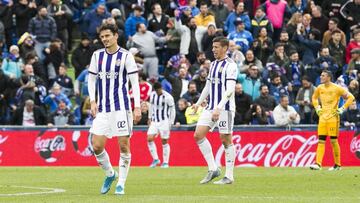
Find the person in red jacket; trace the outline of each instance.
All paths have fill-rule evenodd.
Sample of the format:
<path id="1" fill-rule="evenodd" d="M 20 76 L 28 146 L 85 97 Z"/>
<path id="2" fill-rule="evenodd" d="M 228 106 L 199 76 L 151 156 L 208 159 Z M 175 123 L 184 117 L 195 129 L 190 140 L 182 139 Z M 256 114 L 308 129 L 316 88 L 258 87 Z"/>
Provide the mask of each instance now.
<path id="1" fill-rule="evenodd" d="M 140 102 L 147 101 L 149 100 L 150 93 L 152 92 L 152 85 L 148 82 L 146 80 L 146 75 L 144 73 L 140 72 L 139 74 L 139 78 L 140 94 Z M 129 92 L 132 101 L 132 88 Z M 133 101 L 132 103 L 132 108 L 133 106 Z"/>
<path id="2" fill-rule="evenodd" d="M 346 49 L 346 63 L 348 64 L 351 58 L 351 50 L 355 49 L 356 48 L 360 48 L 360 29 L 356 29 L 353 33 L 353 40 L 350 41 Z"/>

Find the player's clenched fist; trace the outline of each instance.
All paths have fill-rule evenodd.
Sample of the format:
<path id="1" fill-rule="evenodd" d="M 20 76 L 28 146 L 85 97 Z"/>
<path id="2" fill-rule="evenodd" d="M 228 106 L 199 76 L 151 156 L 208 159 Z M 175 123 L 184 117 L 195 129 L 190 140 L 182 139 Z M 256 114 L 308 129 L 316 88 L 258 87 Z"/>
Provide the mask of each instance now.
<path id="1" fill-rule="evenodd" d="M 95 118 L 97 113 L 98 109 L 97 105 L 95 101 L 92 101 L 91 104 L 91 114 L 93 118 Z"/>
<path id="2" fill-rule="evenodd" d="M 134 110 L 134 120 L 136 123 L 140 121 L 141 117 L 141 111 L 139 107 L 135 107 Z"/>

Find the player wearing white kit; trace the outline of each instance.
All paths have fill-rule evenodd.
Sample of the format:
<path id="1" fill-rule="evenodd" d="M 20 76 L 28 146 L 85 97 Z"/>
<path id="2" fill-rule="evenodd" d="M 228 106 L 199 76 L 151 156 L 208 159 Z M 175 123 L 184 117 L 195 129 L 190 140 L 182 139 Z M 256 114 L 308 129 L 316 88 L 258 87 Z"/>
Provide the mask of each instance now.
<path id="1" fill-rule="evenodd" d="M 163 151 L 163 162 L 161 166 L 163 168 L 169 168 L 170 146 L 168 142 L 170 135 L 170 131 L 171 127 L 174 122 L 176 113 L 175 108 L 174 100 L 172 96 L 167 92 L 163 90 L 160 83 L 156 82 L 153 86 L 154 91 L 151 93 L 150 98 L 149 118 L 148 122 L 149 126 L 147 133 L 148 137 L 147 139 L 148 143 L 148 147 L 153 160 L 150 167 L 156 167 L 160 162 L 158 157 L 157 150 L 154 140 L 159 133 L 162 141 Z"/>
<path id="2" fill-rule="evenodd" d="M 209 182 L 220 175 L 220 171 L 215 162 L 210 142 L 206 138 L 206 134 L 215 127 L 217 126 L 220 133 L 220 137 L 225 149 L 225 158 L 226 170 L 224 178 L 218 181 L 214 182 L 214 184 L 230 184 L 234 182 L 233 173 L 235 154 L 235 150 L 232 141 L 232 133 L 234 121 L 235 103 L 234 94 L 237 75 L 237 67 L 235 62 L 226 55 L 229 45 L 228 39 L 224 37 L 216 37 L 213 41 L 213 53 L 216 60 L 212 62 L 205 86 L 197 103 L 193 105 L 194 112 L 196 112 L 201 103 L 209 96 L 209 103 L 205 110 L 202 113 L 197 124 L 194 136 L 199 148 L 207 163 L 209 169 L 208 173 L 200 183 L 204 184 Z"/>
<path id="3" fill-rule="evenodd" d="M 112 183 L 119 177 L 114 194 L 123 195 L 124 193 L 125 183 L 130 165 L 131 159 L 129 138 L 132 134 L 133 119 L 128 91 L 128 81 L 130 80 L 132 87 L 134 98 L 134 118 L 135 122 L 139 121 L 141 117 L 140 104 L 140 93 L 138 79 L 137 67 L 134 59 L 131 53 L 126 50 L 119 47 L 117 43 L 118 35 L 118 28 L 114 25 L 104 24 L 99 27 L 100 38 L 105 47 L 94 52 L 92 56 L 89 71 L 88 87 L 91 105 L 91 115 L 95 118 L 89 133 L 93 133 L 92 145 L 96 159 L 106 175 L 101 191 L 102 194 L 106 194 L 110 189 Z M 117 136 L 120 149 L 119 174 L 113 170 L 109 157 L 105 149 L 107 139 L 113 136 Z"/>

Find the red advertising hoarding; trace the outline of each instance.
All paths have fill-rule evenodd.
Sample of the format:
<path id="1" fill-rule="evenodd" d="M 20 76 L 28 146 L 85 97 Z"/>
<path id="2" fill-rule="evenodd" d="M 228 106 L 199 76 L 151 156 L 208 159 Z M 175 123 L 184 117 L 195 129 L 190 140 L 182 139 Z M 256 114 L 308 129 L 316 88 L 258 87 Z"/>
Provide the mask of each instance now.
<path id="1" fill-rule="evenodd" d="M 87 130 L 58 130 L 54 129 L 25 131 L 25 130 L 6 130 L 0 131 L 0 166 L 96 166 L 97 163 L 92 155 L 91 148 L 89 144 L 91 138 Z M 247 132 L 235 131 L 233 135 L 233 141 L 236 148 L 236 166 L 241 167 L 255 167 L 259 166 L 270 167 L 301 167 L 308 166 L 314 162 L 317 139 L 316 132 L 312 131 L 263 131 Z M 171 151 L 170 162 L 170 166 L 203 166 L 206 164 L 193 138 L 193 132 L 189 131 L 173 131 L 170 140 Z M 341 150 L 342 166 L 360 166 L 360 136 L 355 135 L 354 131 L 341 131 L 339 139 Z M 136 130 L 131 140 L 132 166 L 147 166 L 152 161 L 147 147 L 146 136 L 146 132 Z M 223 165 L 224 161 L 224 150 L 221 144 L 218 133 L 209 133 L 208 138 L 212 144 L 214 155 L 217 163 Z M 116 137 L 108 141 L 106 148 L 110 156 L 113 165 L 117 165 L 119 156 L 119 150 Z M 328 166 L 333 165 L 332 150 L 328 139 L 323 165 Z M 162 147 L 159 139 L 156 142 L 160 159 L 162 152 Z"/>

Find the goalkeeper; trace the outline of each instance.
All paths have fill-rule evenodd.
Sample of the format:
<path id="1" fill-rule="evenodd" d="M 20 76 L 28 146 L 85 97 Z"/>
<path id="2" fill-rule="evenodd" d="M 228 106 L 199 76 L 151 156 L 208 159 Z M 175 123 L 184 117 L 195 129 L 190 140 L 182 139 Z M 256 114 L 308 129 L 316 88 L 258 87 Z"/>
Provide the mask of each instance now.
<path id="1" fill-rule="evenodd" d="M 316 152 L 316 163 L 310 166 L 310 169 L 315 170 L 321 170 L 322 163 L 323 157 L 325 153 L 325 144 L 327 136 L 330 136 L 331 145 L 332 145 L 334 159 L 335 165 L 328 170 L 341 170 L 340 151 L 340 147 L 338 141 L 339 128 L 340 120 L 340 116 L 343 112 L 354 100 L 354 96 L 345 89 L 331 82 L 332 78 L 332 72 L 325 70 L 320 74 L 320 79 L 322 84 L 317 87 L 312 97 L 312 102 L 317 114 L 319 115 L 318 133 L 319 140 Z M 342 107 L 338 108 L 340 97 L 347 101 Z"/>

